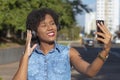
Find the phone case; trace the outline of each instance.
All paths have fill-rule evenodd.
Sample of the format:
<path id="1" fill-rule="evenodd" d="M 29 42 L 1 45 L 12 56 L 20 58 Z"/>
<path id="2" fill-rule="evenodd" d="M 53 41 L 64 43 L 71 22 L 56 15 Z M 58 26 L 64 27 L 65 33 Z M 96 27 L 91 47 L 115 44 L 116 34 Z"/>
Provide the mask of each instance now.
<path id="1" fill-rule="evenodd" d="M 99 23 L 101 24 L 101 21 L 104 25 L 104 20 L 96 20 L 96 26 L 98 22 Z M 97 32 L 99 32 L 103 33 L 101 29 L 97 26 Z M 97 35 L 97 37 L 102 38 L 104 37 Z M 99 41 L 98 42 L 98 43 L 103 44 L 103 42 Z"/>

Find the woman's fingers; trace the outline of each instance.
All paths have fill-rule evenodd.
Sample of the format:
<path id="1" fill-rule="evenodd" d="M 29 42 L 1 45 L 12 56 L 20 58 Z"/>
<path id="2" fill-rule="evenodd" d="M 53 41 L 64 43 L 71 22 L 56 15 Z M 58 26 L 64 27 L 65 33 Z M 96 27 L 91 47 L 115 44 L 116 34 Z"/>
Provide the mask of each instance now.
<path id="1" fill-rule="evenodd" d="M 27 30 L 27 35 L 26 42 L 27 44 L 31 42 L 31 39 L 32 35 L 30 30 Z"/>
<path id="2" fill-rule="evenodd" d="M 30 30 L 27 30 L 27 36 L 26 41 L 25 48 L 29 48 L 30 47 L 32 35 Z"/>
<path id="3" fill-rule="evenodd" d="M 103 33 L 107 32 L 106 31 L 104 27 L 105 27 L 103 23 L 101 22 L 96 24 L 98 25 L 98 26 Z"/>
<path id="4" fill-rule="evenodd" d="M 103 42 L 104 44 L 108 44 L 111 40 L 112 36 L 107 27 L 101 22 L 99 25 L 99 23 L 97 24 L 99 28 L 100 28 L 102 32 L 96 32 L 97 36 L 98 35 L 102 37 L 97 37 L 97 40 Z"/>
<path id="5" fill-rule="evenodd" d="M 31 49 L 31 51 L 33 51 L 37 45 L 38 44 L 34 44 Z"/>
<path id="6" fill-rule="evenodd" d="M 102 28 L 103 28 L 105 32 L 110 33 L 107 27 L 101 22 L 100 24 Z"/>
<path id="7" fill-rule="evenodd" d="M 105 38 L 104 33 L 100 32 L 97 32 L 95 33 L 103 38 Z M 99 37 L 98 36 L 98 38 L 99 38 Z"/>
<path id="8" fill-rule="evenodd" d="M 28 57 L 31 52 L 30 44 L 31 42 L 31 36 L 32 38 L 31 31 L 29 30 L 27 30 L 27 34 L 25 47 L 25 51 L 24 51 L 26 55 L 27 53 Z"/>
<path id="9" fill-rule="evenodd" d="M 30 56 L 32 52 L 37 45 L 38 44 L 34 44 L 31 48 L 31 41 L 32 35 L 30 30 L 27 30 L 27 35 L 25 48 L 25 54 L 29 56 Z"/>
<path id="10" fill-rule="evenodd" d="M 97 36 L 96 40 L 97 38 L 97 41 L 103 42 L 105 45 L 104 39 L 102 38 L 98 38 Z"/>

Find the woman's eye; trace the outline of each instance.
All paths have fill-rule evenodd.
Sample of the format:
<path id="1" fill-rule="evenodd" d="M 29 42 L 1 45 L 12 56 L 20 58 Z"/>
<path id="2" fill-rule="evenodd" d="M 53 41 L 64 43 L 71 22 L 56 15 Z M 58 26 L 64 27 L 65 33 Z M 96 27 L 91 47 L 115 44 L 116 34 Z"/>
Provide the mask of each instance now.
<path id="1" fill-rule="evenodd" d="M 51 25 L 55 25 L 55 23 L 51 23 Z"/>
<path id="2" fill-rule="evenodd" d="M 42 24 L 41 27 L 46 27 L 46 25 L 44 24 Z"/>

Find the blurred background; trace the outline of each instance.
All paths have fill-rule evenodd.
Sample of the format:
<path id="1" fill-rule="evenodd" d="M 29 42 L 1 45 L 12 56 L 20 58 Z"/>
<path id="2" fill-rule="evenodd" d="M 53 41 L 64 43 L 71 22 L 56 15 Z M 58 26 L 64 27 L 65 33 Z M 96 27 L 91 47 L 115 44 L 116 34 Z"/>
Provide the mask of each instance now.
<path id="1" fill-rule="evenodd" d="M 26 37 L 26 18 L 30 11 L 44 7 L 52 8 L 54 10 L 58 13 L 60 18 L 59 20 L 61 27 L 60 32 L 59 30 L 58 35 L 57 42 L 61 44 L 66 45 L 73 47 L 80 52 L 84 59 L 89 62 L 91 63 L 95 58 L 97 56 L 98 52 L 102 50 L 103 45 L 98 43 L 95 39 L 96 37 L 95 33 L 97 30 L 96 24 L 96 20 L 104 20 L 104 22 L 107 27 L 110 31 L 113 36 L 112 39 L 112 46 L 109 57 L 105 64 L 101 70 L 98 74 L 98 75 L 93 78 L 89 78 L 85 77 L 84 76 L 73 69 L 72 70 L 72 80 L 120 80 L 120 76 L 119 78 L 120 72 L 120 22 L 120 0 L 0 0 L 0 80 L 11 80 L 17 69 L 21 55 L 24 50 L 24 46 Z"/>

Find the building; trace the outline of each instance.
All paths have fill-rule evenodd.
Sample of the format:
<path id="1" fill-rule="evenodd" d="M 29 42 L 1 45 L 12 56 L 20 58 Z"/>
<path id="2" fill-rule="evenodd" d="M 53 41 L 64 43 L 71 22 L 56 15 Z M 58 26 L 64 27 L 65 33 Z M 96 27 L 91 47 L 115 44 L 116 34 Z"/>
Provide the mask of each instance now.
<path id="1" fill-rule="evenodd" d="M 119 0 L 96 0 L 96 20 L 104 20 L 105 23 L 112 34 L 115 35 L 115 32 L 119 30 Z"/>
<path id="2" fill-rule="evenodd" d="M 95 12 L 89 12 L 91 13 L 86 13 L 85 16 L 85 27 L 84 31 L 86 34 L 90 34 L 92 32 L 90 31 L 95 31 L 96 29 L 96 23 L 95 16 Z"/>

